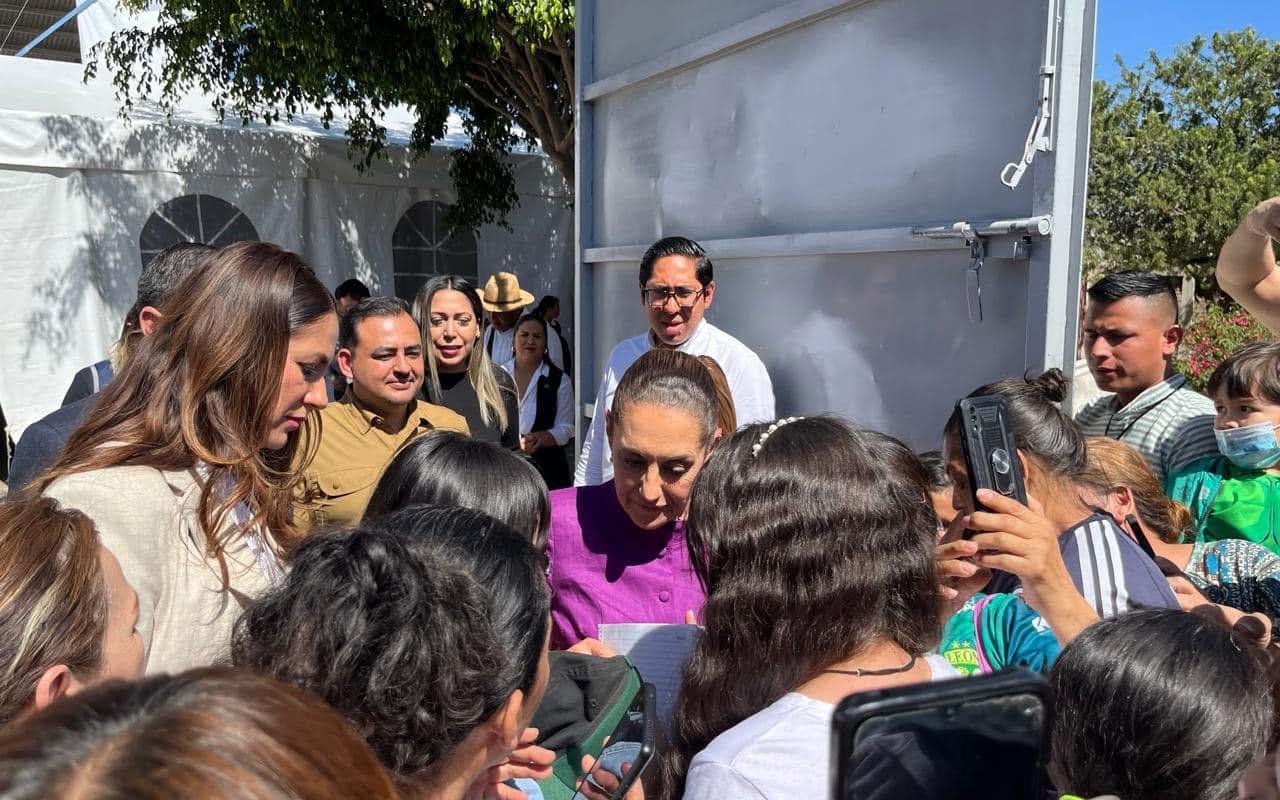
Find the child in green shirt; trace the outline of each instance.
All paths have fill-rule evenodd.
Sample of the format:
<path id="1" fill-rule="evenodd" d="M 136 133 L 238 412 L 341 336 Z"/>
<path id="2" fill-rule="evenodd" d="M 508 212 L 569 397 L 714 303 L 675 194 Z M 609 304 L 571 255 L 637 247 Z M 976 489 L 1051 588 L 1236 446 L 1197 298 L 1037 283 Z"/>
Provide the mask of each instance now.
<path id="1" fill-rule="evenodd" d="M 1217 409 L 1215 427 L 1220 455 L 1200 460 L 1169 476 L 1166 482 L 1166 494 L 1187 506 L 1193 514 L 1196 541 L 1239 539 L 1253 541 L 1280 555 L 1280 445 L 1275 432 L 1280 423 L 1280 342 L 1262 342 L 1245 345 L 1222 362 L 1209 379 L 1208 389 Z"/>

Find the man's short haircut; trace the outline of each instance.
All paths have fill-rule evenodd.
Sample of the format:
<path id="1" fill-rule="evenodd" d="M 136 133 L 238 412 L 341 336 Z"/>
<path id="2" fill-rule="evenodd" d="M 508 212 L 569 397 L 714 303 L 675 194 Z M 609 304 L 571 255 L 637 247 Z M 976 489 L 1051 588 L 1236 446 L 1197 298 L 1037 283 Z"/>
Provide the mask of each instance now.
<path id="1" fill-rule="evenodd" d="M 684 256 L 693 259 L 696 265 L 696 277 L 701 286 L 705 288 L 713 279 L 713 266 L 702 247 L 695 241 L 681 236 L 672 236 L 661 239 L 653 244 L 645 253 L 640 263 L 639 280 L 641 288 L 645 287 L 652 275 L 654 266 L 659 259 L 672 256 Z"/>
<path id="2" fill-rule="evenodd" d="M 1227 395 L 1232 398 L 1258 397 L 1280 405 L 1280 342 L 1255 342 L 1243 346 L 1226 358 L 1213 372 L 1208 382 L 1207 393 L 1212 399 L 1220 388 L 1225 387 Z"/>
<path id="3" fill-rule="evenodd" d="M 1178 299 L 1170 277 L 1147 271 L 1129 270 L 1107 275 L 1089 288 L 1087 293 L 1090 300 L 1099 303 L 1112 303 L 1128 297 L 1163 298 L 1167 300 L 1169 310 L 1176 322 L 1178 313 Z"/>
<path id="4" fill-rule="evenodd" d="M 336 289 L 334 294 L 336 300 L 340 300 L 346 297 L 350 297 L 354 299 L 358 302 L 371 297 L 371 293 L 367 286 L 361 281 L 355 278 L 349 278 L 341 283 Z"/>
<path id="5" fill-rule="evenodd" d="M 404 314 L 412 320 L 412 315 L 408 303 L 401 298 L 380 296 L 381 297 L 370 297 L 360 301 L 341 317 L 339 324 L 339 348 L 354 348 L 357 343 L 357 326 L 366 319 L 377 317 L 392 317 Z"/>
<path id="6" fill-rule="evenodd" d="M 209 254 L 216 252 L 217 248 L 204 244 L 185 242 L 170 246 L 153 257 L 142 270 L 139 279 L 133 313 L 138 315 L 143 307 L 149 306 L 160 309 L 182 279 Z"/>

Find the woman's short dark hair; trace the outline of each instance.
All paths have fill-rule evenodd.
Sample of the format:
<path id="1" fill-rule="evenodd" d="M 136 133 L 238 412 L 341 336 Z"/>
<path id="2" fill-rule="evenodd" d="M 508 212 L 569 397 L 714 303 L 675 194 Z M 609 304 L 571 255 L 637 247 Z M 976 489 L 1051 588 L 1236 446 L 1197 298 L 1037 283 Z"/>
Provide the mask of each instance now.
<path id="1" fill-rule="evenodd" d="M 544 350 L 542 358 L 543 363 L 552 364 L 547 347 L 547 341 L 549 336 L 548 325 L 544 318 L 539 313 L 524 313 L 518 320 L 513 330 L 518 332 L 519 328 L 526 323 L 532 322 L 540 325 L 544 339 Z"/>
<path id="2" fill-rule="evenodd" d="M 203 668 L 175 676 L 159 675 L 132 682 L 114 681 L 92 687 L 4 730 L 0 737 L 0 795 L 9 800 L 41 800 L 102 797 L 156 800 L 179 797 L 224 800 L 251 797 L 263 800 L 326 800 L 337 797 L 388 800 L 398 797 L 394 783 L 364 743 L 341 716 L 316 697 L 269 678 L 229 668 Z"/>
<path id="3" fill-rule="evenodd" d="M 1005 398 L 1018 447 L 1025 455 L 1032 456 L 1048 470 L 1072 478 L 1082 475 L 1088 465 L 1085 437 L 1060 405 L 1065 398 L 1067 383 L 1061 371 L 1054 367 L 1035 378 L 1009 378 L 982 386 L 970 393 L 967 398 L 1000 395 Z M 959 418 L 954 414 L 947 423 L 945 430 L 947 436 L 959 435 Z"/>
<path id="4" fill-rule="evenodd" d="M 646 352 L 626 369 L 614 393 L 609 414 L 613 424 L 619 424 L 630 406 L 640 404 L 679 409 L 688 413 L 701 423 L 705 443 L 709 443 L 718 423 L 718 404 L 715 383 L 708 369 L 694 356 L 674 349 L 660 348 Z"/>
<path id="5" fill-rule="evenodd" d="M 1114 794 L 1126 800 L 1227 800 L 1235 797 L 1241 773 L 1264 754 L 1273 726 L 1273 707 L 1267 674 L 1246 643 L 1234 642 L 1232 633 L 1217 623 L 1180 610 L 1150 609 L 1105 619 L 1085 629 L 1064 649 L 1050 673 L 1054 699 L 1050 774 L 1059 791 L 1085 797 Z"/>
<path id="6" fill-rule="evenodd" d="M 478 440 L 457 432 L 436 430 L 417 438 L 399 451 L 382 473 L 365 512 L 365 518 L 369 519 L 406 506 L 422 504 L 468 508 L 483 512 L 524 535 L 539 548 L 545 540 L 550 518 L 548 490 L 542 477 L 528 459 L 495 444 Z"/>
<path id="7" fill-rule="evenodd" d="M 405 782 L 414 782 L 506 703 L 515 690 L 531 690 L 548 634 L 549 597 L 540 558 L 525 536 L 485 514 L 469 509 L 416 505 L 365 520 L 353 530 L 314 535 L 300 547 L 284 582 L 252 605 L 237 624 L 233 638 L 232 662 L 313 692 L 342 712 L 363 736 L 383 764 Z"/>
<path id="8" fill-rule="evenodd" d="M 891 641 L 917 657 L 936 645 L 941 625 L 934 557 L 937 521 L 928 493 L 928 477 L 916 456 L 900 441 L 831 416 L 747 425 L 715 449 L 695 482 L 685 531 L 691 562 L 706 590 L 705 631 L 685 670 L 674 725 L 674 753 L 663 772 L 669 796 L 679 796 L 690 759 L 715 737 L 833 665 L 878 642 Z"/>
<path id="9" fill-rule="evenodd" d="M 1212 373 L 1207 386 L 1209 396 L 1216 395 L 1219 389 L 1225 387 L 1227 395 L 1232 398 L 1253 397 L 1258 396 L 1273 403 L 1280 403 L 1280 342 L 1265 341 L 1247 344 L 1232 353 Z"/>

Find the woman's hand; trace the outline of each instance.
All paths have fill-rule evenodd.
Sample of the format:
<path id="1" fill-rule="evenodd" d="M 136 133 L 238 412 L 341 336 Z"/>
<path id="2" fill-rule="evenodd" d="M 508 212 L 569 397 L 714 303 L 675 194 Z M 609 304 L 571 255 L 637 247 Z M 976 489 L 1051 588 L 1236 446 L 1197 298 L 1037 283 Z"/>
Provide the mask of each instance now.
<path id="1" fill-rule="evenodd" d="M 1274 241 L 1280 241 L 1280 197 L 1273 197 L 1259 204 L 1248 213 L 1242 222 L 1240 227 L 1259 237 L 1266 237 Z"/>
<path id="2" fill-rule="evenodd" d="M 981 549 L 974 561 L 984 567 L 1004 570 L 1018 576 L 1022 584 L 1022 599 L 1045 618 L 1063 645 L 1099 617 L 1078 592 L 1063 560 L 1058 541 L 1059 530 L 1045 517 L 1039 501 L 1029 497 L 1027 506 L 991 490 L 983 489 L 978 492 L 978 500 L 989 511 L 977 511 L 966 517 L 965 526 L 977 532 L 970 541 Z"/>
<path id="3" fill-rule="evenodd" d="M 583 757 L 580 766 L 586 779 L 580 781 L 579 793 L 588 800 L 610 800 L 621 784 L 620 779 L 612 772 L 597 765 L 590 755 Z M 645 800 L 642 780 L 637 779 L 623 796 L 623 800 Z M 622 764 L 624 773 L 630 770 L 631 764 Z"/>
<path id="4" fill-rule="evenodd" d="M 589 655 L 604 658 L 611 658 L 620 655 L 617 651 L 599 640 L 592 638 L 585 638 L 567 649 L 567 652 Z"/>
<path id="5" fill-rule="evenodd" d="M 513 778 L 527 778 L 537 781 L 543 780 L 552 776 L 552 766 L 556 757 L 554 751 L 535 745 L 539 732 L 537 728 L 526 728 L 522 733 L 516 746 L 505 761 L 488 769 L 480 779 L 473 784 L 467 795 L 467 800 L 526 800 L 527 794 L 505 783 Z"/>
<path id="6" fill-rule="evenodd" d="M 935 552 L 935 562 L 939 579 L 939 593 L 943 599 L 945 616 L 949 617 L 961 608 L 970 598 L 987 584 L 991 577 L 991 571 L 972 563 L 979 550 L 977 545 L 961 538 L 964 530 L 963 517 L 957 516 L 948 527 L 942 536 Z"/>

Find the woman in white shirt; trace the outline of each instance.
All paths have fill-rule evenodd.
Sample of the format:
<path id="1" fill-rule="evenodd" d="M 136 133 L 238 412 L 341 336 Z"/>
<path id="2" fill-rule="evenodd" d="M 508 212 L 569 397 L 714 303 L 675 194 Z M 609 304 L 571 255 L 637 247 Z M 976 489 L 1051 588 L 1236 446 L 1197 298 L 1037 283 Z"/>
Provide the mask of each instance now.
<path id="1" fill-rule="evenodd" d="M 568 487 L 572 482 L 565 446 L 573 434 L 572 379 L 550 361 L 547 348 L 548 333 L 545 321 L 535 314 L 527 314 L 520 319 L 515 329 L 514 358 L 502 365 L 515 381 L 519 403 L 520 449 L 530 457 L 551 490 Z"/>
<path id="2" fill-rule="evenodd" d="M 831 718 L 837 703 L 850 694 L 955 676 L 955 671 L 939 656 L 927 654 L 938 642 L 941 614 L 934 564 L 936 528 L 925 469 L 902 442 L 831 417 L 814 417 L 748 425 L 718 447 L 694 487 L 686 529 L 691 561 L 707 591 L 704 635 L 686 667 L 674 722 L 673 747 L 662 769 L 663 797 L 707 800 L 711 798 L 774 799 L 829 796 Z"/>

